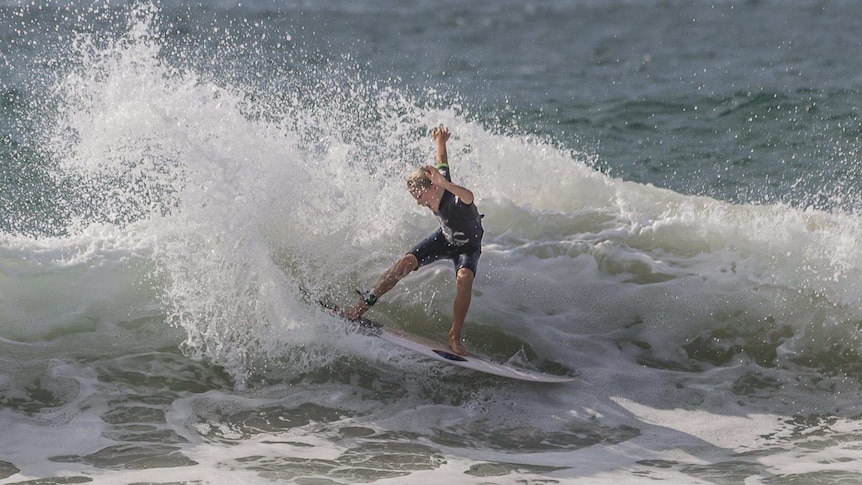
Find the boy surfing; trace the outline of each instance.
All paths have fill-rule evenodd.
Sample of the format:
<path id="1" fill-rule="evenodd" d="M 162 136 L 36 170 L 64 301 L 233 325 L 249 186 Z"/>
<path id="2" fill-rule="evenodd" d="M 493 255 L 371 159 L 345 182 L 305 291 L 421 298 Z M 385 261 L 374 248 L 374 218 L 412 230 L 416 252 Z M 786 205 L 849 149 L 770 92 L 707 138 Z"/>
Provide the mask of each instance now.
<path id="1" fill-rule="evenodd" d="M 452 182 L 450 172 L 446 144 L 451 134 L 444 125 L 432 129 L 431 135 L 436 144 L 436 165 L 417 168 L 407 179 L 407 189 L 417 203 L 430 209 L 438 219 L 441 227 L 417 244 L 383 273 L 375 285 L 356 306 L 346 309 L 343 314 L 347 319 L 358 320 L 382 296 L 389 291 L 404 277 L 421 267 L 442 259 L 449 259 L 454 263 L 456 271 L 455 283 L 456 287 L 452 324 L 448 336 L 449 346 L 453 353 L 460 355 L 468 355 L 461 338 L 463 324 L 471 304 L 472 287 L 481 253 L 481 242 L 484 233 L 479 212 L 475 205 L 473 192 Z"/>

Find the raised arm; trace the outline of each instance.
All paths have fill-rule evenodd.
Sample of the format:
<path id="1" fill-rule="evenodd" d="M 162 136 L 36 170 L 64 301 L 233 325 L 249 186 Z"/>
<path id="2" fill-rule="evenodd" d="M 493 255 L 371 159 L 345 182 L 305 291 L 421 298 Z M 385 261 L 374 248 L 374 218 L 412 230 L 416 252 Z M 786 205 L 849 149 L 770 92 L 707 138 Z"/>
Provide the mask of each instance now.
<path id="1" fill-rule="evenodd" d="M 451 135 L 448 129 L 444 125 L 440 125 L 439 127 L 432 129 L 431 136 L 435 140 L 437 148 L 436 157 L 437 167 L 448 165 L 448 157 L 446 143 Z"/>

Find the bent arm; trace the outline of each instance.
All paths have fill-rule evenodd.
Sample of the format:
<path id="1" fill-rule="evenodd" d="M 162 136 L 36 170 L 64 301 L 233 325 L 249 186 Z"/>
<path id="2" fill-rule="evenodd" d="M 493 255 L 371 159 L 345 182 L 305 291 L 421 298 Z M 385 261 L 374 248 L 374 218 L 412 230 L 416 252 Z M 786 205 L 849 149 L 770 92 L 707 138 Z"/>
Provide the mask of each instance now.
<path id="1" fill-rule="evenodd" d="M 474 196 L 471 191 L 448 180 L 435 168 L 431 167 L 426 167 L 426 171 L 433 184 L 441 187 L 451 192 L 466 205 L 472 204 L 474 200 Z M 432 130 L 432 137 L 436 142 L 437 148 L 436 157 L 437 167 L 448 166 L 448 156 L 446 144 L 451 135 L 450 131 L 445 126 L 441 125 L 439 127 Z"/>
<path id="2" fill-rule="evenodd" d="M 441 187 L 451 192 L 466 205 L 472 204 L 474 200 L 474 194 L 468 189 L 450 182 L 446 182 L 445 184 L 441 184 Z"/>
<path id="3" fill-rule="evenodd" d="M 433 185 L 438 186 L 452 193 L 465 204 L 472 204 L 474 200 L 474 194 L 468 189 L 458 185 L 446 179 L 440 171 L 436 167 L 427 166 L 425 170 L 428 177 L 431 181 Z"/>

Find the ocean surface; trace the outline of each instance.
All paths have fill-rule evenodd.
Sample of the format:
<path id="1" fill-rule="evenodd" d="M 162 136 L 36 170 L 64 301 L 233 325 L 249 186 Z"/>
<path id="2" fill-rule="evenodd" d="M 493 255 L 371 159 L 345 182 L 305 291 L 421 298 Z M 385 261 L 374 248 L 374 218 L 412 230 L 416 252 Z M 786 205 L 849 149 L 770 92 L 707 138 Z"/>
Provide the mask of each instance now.
<path id="1" fill-rule="evenodd" d="M 830 1 L 388 1 L 0 2 L 0 484 L 355 484 L 862 484 L 862 68 L 862 1 Z M 314 302 L 317 298 L 345 306 L 437 223 L 405 190 L 404 176 L 435 157 L 429 129 L 441 123 L 452 129 L 449 152 L 454 180 L 474 191 L 487 231 L 464 336 L 467 348 L 523 368 L 578 378 L 570 384 L 540 385 L 481 375 L 419 358 L 379 340 L 354 334 Z M 439 263 L 407 277 L 368 314 L 388 326 L 444 342 L 449 326 L 454 289 L 452 265 Z"/>

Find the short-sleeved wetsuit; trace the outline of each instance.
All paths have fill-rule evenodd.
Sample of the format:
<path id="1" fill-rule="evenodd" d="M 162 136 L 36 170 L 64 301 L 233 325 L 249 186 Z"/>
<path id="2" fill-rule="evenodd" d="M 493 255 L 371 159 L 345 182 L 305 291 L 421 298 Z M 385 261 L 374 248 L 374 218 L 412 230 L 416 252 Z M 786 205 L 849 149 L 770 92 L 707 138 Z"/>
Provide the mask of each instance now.
<path id="1" fill-rule="evenodd" d="M 448 190 L 442 194 L 438 210 L 434 212 L 440 223 L 440 228 L 420 242 L 410 250 L 409 254 L 413 254 L 419 262 L 420 267 L 445 258 L 451 259 L 455 263 L 456 270 L 463 267 L 471 270 L 476 275 L 478 262 L 481 253 L 481 243 L 484 232 L 481 221 L 482 217 L 479 213 L 475 203 L 466 204 Z M 448 165 L 441 165 L 437 167 L 447 181 L 451 181 Z"/>

